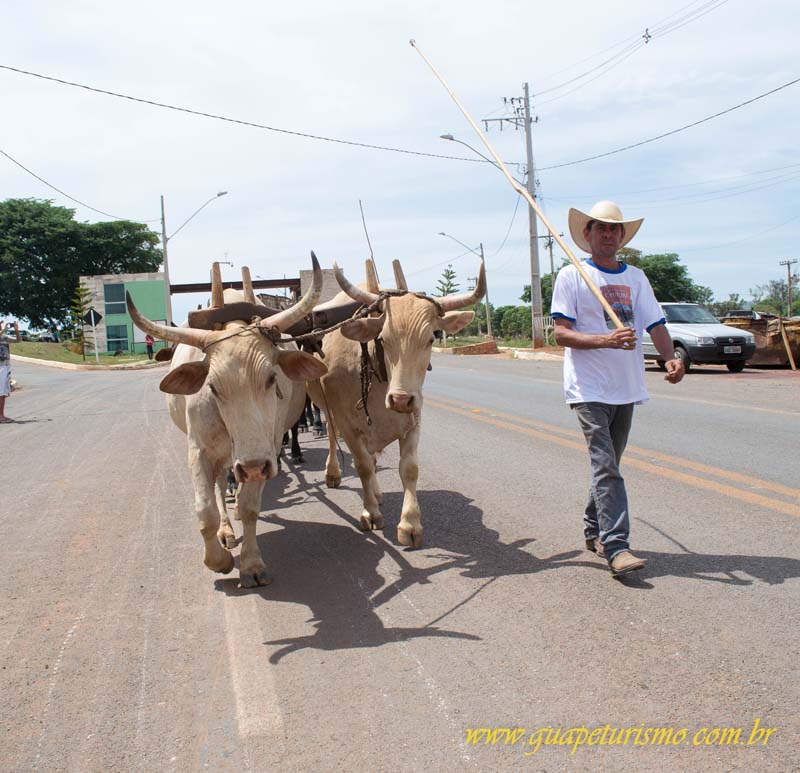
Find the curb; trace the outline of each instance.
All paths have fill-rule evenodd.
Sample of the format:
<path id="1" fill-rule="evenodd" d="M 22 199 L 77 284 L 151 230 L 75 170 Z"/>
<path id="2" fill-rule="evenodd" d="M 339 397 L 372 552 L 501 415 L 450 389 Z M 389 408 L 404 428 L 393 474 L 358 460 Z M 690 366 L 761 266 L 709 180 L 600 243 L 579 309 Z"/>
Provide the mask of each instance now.
<path id="1" fill-rule="evenodd" d="M 547 352 L 539 352 L 528 350 L 515 349 L 512 356 L 516 359 L 546 361 L 563 362 L 565 356 Z"/>
<path id="2" fill-rule="evenodd" d="M 69 370 L 93 370 L 97 371 L 122 370 L 132 370 L 149 369 L 168 365 L 168 362 L 150 362 L 134 363 L 122 365 L 111 365 L 107 366 L 86 364 L 66 363 L 22 356 L 21 355 L 11 354 L 11 360 L 31 364 L 41 365 Z"/>

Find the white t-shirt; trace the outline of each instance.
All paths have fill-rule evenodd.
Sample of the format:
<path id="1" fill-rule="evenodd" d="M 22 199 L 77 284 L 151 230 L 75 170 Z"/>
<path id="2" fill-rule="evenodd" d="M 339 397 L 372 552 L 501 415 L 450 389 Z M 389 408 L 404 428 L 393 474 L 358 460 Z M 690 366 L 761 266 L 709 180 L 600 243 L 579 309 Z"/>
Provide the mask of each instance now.
<path id="1" fill-rule="evenodd" d="M 635 329 L 637 340 L 635 350 L 565 348 L 564 373 L 564 389 L 567 403 L 598 402 L 616 405 L 646 402 L 648 397 L 644 382 L 644 367 L 641 340 L 643 332 L 665 322 L 662 311 L 656 300 L 648 280 L 642 270 L 622 262 L 617 270 L 601 269 L 588 259 L 582 265 L 625 326 Z M 572 264 L 561 269 L 557 276 L 553 294 L 551 313 L 554 318 L 565 318 L 573 323 L 573 329 L 581 333 L 600 334 L 615 330 L 614 325 L 599 302 Z"/>

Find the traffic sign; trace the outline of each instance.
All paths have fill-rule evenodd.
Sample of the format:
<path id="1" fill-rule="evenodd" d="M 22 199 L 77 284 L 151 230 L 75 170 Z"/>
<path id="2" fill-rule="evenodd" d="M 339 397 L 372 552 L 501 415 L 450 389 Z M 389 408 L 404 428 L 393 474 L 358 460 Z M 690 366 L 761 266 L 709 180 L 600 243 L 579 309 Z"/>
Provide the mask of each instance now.
<path id="1" fill-rule="evenodd" d="M 92 308 L 87 313 L 84 317 L 84 321 L 88 324 L 95 325 L 99 323 L 102 319 L 102 315 Z"/>

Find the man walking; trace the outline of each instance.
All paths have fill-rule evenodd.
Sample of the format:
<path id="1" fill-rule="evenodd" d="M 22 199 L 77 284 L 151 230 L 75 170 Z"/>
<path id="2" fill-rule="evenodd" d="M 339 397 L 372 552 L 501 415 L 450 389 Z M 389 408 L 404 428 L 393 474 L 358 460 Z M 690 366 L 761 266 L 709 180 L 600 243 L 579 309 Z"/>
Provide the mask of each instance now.
<path id="1" fill-rule="evenodd" d="M 674 349 L 660 308 L 644 271 L 616 259 L 616 252 L 635 236 L 644 219 L 625 221 L 617 204 L 604 200 L 594 205 L 588 214 L 570 208 L 568 221 L 571 235 L 577 246 L 592 256 L 583 266 L 625 327 L 617 329 L 574 266 L 566 266 L 558 274 L 554 288 L 551 313 L 554 319 L 556 343 L 565 347 L 564 386 L 566 401 L 576 413 L 588 445 L 591 467 L 590 497 L 584 513 L 584 533 L 586 548 L 606 559 L 613 574 L 621 575 L 643 568 L 645 562 L 631 553 L 629 541 L 630 525 L 626 488 L 618 467 L 630 432 L 634 404 L 645 403 L 649 399 L 644 384 L 644 364 L 640 339 L 644 329 L 649 333 L 667 369 L 665 380 L 677 384 L 685 375 L 682 363 L 674 358 Z"/>

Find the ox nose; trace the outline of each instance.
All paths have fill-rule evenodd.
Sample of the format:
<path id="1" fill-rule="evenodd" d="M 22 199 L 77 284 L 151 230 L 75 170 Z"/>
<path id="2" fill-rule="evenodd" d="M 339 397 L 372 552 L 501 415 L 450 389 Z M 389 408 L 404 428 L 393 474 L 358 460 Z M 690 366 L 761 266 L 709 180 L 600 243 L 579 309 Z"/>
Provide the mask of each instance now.
<path id="1" fill-rule="evenodd" d="M 413 411 L 415 403 L 415 400 L 413 395 L 403 392 L 389 392 L 387 396 L 387 407 L 392 410 L 402 413 L 409 413 Z"/>
<path id="2" fill-rule="evenodd" d="M 252 461 L 237 461 L 234 466 L 234 473 L 236 480 L 240 483 L 263 480 L 269 480 L 277 475 L 275 465 L 270 458 L 263 463 Z"/>

